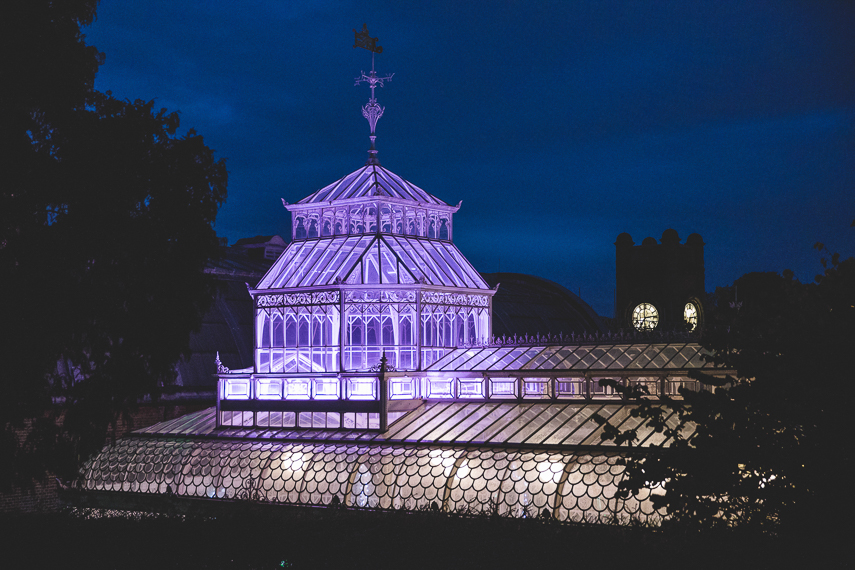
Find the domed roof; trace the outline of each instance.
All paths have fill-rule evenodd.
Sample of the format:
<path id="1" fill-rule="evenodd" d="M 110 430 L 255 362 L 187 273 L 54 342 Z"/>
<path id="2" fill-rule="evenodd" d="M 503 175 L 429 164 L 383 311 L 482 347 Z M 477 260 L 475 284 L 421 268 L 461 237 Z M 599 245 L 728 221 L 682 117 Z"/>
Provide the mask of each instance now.
<path id="1" fill-rule="evenodd" d="M 499 282 L 499 288 L 493 299 L 493 336 L 502 336 L 593 332 L 600 331 L 604 332 L 608 329 L 593 309 L 579 297 L 564 287 L 546 279 L 530 275 L 514 273 L 492 273 L 481 275 L 492 288 Z"/>
<path id="2" fill-rule="evenodd" d="M 312 204 L 337 200 L 343 200 L 377 196 L 384 196 L 418 202 L 422 204 L 452 208 L 448 204 L 390 171 L 379 165 L 370 163 L 301 200 L 297 204 Z"/>

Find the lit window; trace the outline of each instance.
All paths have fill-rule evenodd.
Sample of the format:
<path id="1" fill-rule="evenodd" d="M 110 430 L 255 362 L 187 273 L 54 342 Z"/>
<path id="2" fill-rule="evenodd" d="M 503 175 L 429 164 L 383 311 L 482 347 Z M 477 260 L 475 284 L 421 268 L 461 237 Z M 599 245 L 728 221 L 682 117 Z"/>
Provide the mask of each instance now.
<path id="1" fill-rule="evenodd" d="M 638 330 L 651 330 L 656 328 L 659 322 L 659 316 L 658 311 L 651 303 L 641 303 L 633 309 L 632 316 L 632 325 Z"/>
<path id="2" fill-rule="evenodd" d="M 688 327 L 690 331 L 694 331 L 697 326 L 698 322 L 698 312 L 697 308 L 694 303 L 690 303 L 685 304 L 684 311 L 684 320 Z"/>

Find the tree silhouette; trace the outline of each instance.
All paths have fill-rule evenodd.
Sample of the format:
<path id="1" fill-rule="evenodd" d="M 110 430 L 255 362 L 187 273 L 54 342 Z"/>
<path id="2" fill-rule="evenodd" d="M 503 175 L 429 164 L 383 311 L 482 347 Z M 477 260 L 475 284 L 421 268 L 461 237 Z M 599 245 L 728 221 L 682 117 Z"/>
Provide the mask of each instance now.
<path id="1" fill-rule="evenodd" d="M 174 380 L 174 363 L 189 350 L 189 336 L 212 301 L 214 282 L 203 272 L 207 260 L 221 255 L 212 223 L 226 195 L 227 175 L 223 159 L 218 160 L 193 130 L 178 137 L 178 114 L 154 109 L 153 102 L 121 101 L 93 90 L 94 76 L 104 56 L 85 43 L 79 27 L 93 21 L 97 2 L 81 0 L 62 2 L 39 1 L 17 3 L 2 25 L 5 57 L 0 67 L 4 83 L 0 155 L 3 159 L 3 182 L 0 188 L 0 310 L 2 317 L 2 391 L 0 417 L 5 430 L 0 453 L 0 485 L 27 481 L 49 469 L 64 476 L 72 476 L 78 462 L 102 446 L 108 426 L 122 414 L 127 415 L 144 395 L 157 396 L 163 386 Z M 21 443 L 13 429 L 22 427 L 32 419 L 29 438 Z"/>
<path id="2" fill-rule="evenodd" d="M 727 288 L 718 288 L 701 344 L 713 353 L 712 361 L 738 373 L 723 380 L 698 371 L 690 374 L 707 388 L 697 392 L 680 389 L 681 399 L 664 398 L 680 419 L 676 425 L 666 425 L 664 413 L 639 390 L 620 389 L 640 403 L 632 415 L 647 418 L 675 441 L 670 447 L 651 450 L 648 455 L 627 459 L 627 478 L 619 485 L 623 497 L 661 482 L 666 493 L 652 496 L 657 506 L 666 508 L 672 522 L 685 526 L 754 528 L 766 533 L 792 535 L 831 527 L 845 495 L 845 480 L 853 467 L 848 413 L 853 377 L 851 358 L 855 340 L 855 259 L 842 260 L 835 254 L 821 260 L 825 270 L 811 284 L 801 284 L 791 273 L 749 273 Z M 604 437 L 622 445 L 633 443 L 635 430 L 620 431 L 608 425 Z M 694 428 L 688 440 L 682 436 L 686 427 Z"/>

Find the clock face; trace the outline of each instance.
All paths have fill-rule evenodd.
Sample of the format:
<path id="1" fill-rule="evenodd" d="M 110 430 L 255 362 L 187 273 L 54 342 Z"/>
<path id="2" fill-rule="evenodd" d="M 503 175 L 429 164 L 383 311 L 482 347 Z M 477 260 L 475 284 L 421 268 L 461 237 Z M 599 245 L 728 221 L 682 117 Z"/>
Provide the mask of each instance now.
<path id="1" fill-rule="evenodd" d="M 659 320 L 659 314 L 657 309 L 650 303 L 641 303 L 633 309 L 632 316 L 632 324 L 636 329 L 641 331 L 646 330 L 651 330 L 657 327 Z"/>
<path id="2" fill-rule="evenodd" d="M 690 302 L 685 304 L 684 311 L 684 320 L 687 325 L 689 330 L 694 331 L 698 324 L 698 310 L 695 304 Z"/>

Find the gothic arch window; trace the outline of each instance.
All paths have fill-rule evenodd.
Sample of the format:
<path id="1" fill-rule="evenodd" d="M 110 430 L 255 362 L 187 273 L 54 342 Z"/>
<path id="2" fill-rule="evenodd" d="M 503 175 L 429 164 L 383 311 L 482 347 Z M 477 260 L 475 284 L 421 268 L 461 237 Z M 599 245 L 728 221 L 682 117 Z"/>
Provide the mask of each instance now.
<path id="1" fill-rule="evenodd" d="M 301 217 L 297 217 L 297 226 L 295 229 L 295 239 L 306 239 L 306 229 L 304 225 L 304 219 Z"/>
<path id="2" fill-rule="evenodd" d="M 439 222 L 441 223 L 439 233 L 439 239 L 448 240 L 449 236 L 448 233 L 448 229 L 447 220 L 443 219 Z"/>

